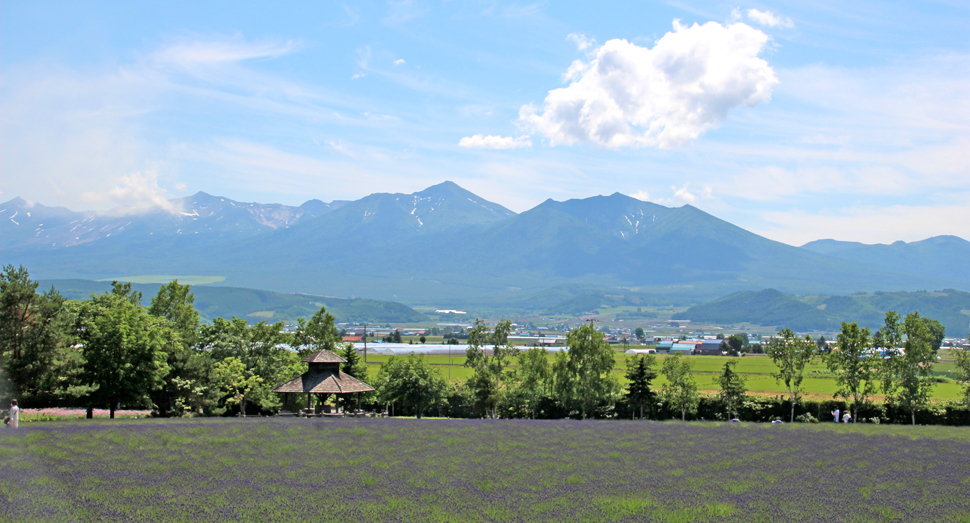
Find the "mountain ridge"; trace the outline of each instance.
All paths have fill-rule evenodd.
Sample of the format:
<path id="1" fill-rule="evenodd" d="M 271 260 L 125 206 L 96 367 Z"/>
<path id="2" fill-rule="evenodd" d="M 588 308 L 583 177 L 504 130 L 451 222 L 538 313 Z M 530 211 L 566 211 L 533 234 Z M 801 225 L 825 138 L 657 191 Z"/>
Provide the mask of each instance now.
<path id="1" fill-rule="evenodd" d="M 915 255 L 905 251 L 896 265 L 865 263 L 837 253 L 857 247 L 826 243 L 796 247 L 764 238 L 692 206 L 668 207 L 619 194 L 561 201 L 549 200 L 518 214 L 447 181 L 410 194 L 378 192 L 351 202 L 310 200 L 298 207 L 240 202 L 200 192 L 173 203 L 183 206 L 179 216 L 146 213 L 144 221 L 130 215 L 102 219 L 63 209 L 36 207 L 61 232 L 70 231 L 75 241 L 66 247 L 50 240 L 50 231 L 33 223 L 20 228 L 8 219 L 26 204 L 0 204 L 0 255 L 6 261 L 21 263 L 46 278 L 108 278 L 118 274 L 194 274 L 226 277 L 222 285 L 330 295 L 363 296 L 417 304 L 462 299 L 511 303 L 528 294 L 563 285 L 588 285 L 605 288 L 639 288 L 642 292 L 710 299 L 739 291 L 773 287 L 785 292 L 843 294 L 864 290 L 910 290 L 924 288 L 970 288 L 970 275 L 958 268 L 926 270 L 911 260 L 935 256 L 932 249 L 968 243 L 958 238 L 924 241 Z M 816 252 L 827 247 L 835 254 Z"/>

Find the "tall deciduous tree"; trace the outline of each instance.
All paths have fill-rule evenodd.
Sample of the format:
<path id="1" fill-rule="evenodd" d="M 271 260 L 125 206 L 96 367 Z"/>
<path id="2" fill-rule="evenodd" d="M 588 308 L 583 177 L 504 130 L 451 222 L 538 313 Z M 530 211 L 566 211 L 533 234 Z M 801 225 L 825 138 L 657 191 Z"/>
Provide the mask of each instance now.
<path id="1" fill-rule="evenodd" d="M 334 317 L 322 306 L 308 321 L 298 317 L 298 325 L 296 331 L 293 335 L 292 344 L 302 356 L 322 350 L 329 350 L 335 352 L 344 347 L 339 330 L 336 326 Z"/>
<path id="2" fill-rule="evenodd" d="M 346 361 L 340 365 L 340 370 L 344 373 L 365 382 L 368 382 L 368 373 L 367 364 L 364 363 L 361 355 L 359 354 L 351 343 L 348 343 L 336 353 Z M 357 407 L 359 397 L 352 397 L 348 395 L 338 395 L 338 402 L 345 410 Z"/>
<path id="3" fill-rule="evenodd" d="M 886 313 L 883 327 L 872 336 L 872 346 L 881 352 L 882 359 L 878 368 L 882 381 L 882 389 L 888 400 L 892 397 L 896 384 L 897 359 L 901 354 L 903 339 L 902 326 L 899 321 L 902 317 L 896 312 L 891 310 Z"/>
<path id="4" fill-rule="evenodd" d="M 749 343 L 749 339 L 747 333 L 737 333 L 729 336 L 727 339 L 728 350 L 730 355 L 735 356 L 747 349 Z"/>
<path id="5" fill-rule="evenodd" d="M 77 321 L 77 333 L 84 359 L 82 382 L 93 389 L 89 397 L 89 411 L 95 405 L 108 405 L 112 419 L 117 404 L 122 402 L 140 404 L 148 403 L 148 393 L 161 385 L 161 379 L 168 371 L 158 320 L 147 313 L 124 287 L 116 283 L 112 292 L 94 296 L 82 305 Z"/>
<path id="6" fill-rule="evenodd" d="M 779 337 L 773 339 L 767 348 L 766 351 L 778 369 L 773 375 L 777 381 L 783 382 L 788 392 L 791 403 L 791 415 L 790 422 L 794 422 L 795 407 L 800 398 L 801 388 L 805 368 L 817 353 L 817 344 L 808 336 L 800 340 L 791 329 L 784 329 L 779 333 Z"/>
<path id="7" fill-rule="evenodd" d="M 283 330 L 283 323 L 268 324 L 261 322 L 250 326 L 244 319 L 233 317 L 231 321 L 220 318 L 214 319 L 212 324 L 203 326 L 200 347 L 210 354 L 214 361 L 220 361 L 229 357 L 238 357 L 245 365 L 247 370 L 260 377 L 263 381 L 247 394 L 247 403 L 257 404 L 262 410 L 273 410 L 281 404 L 277 395 L 271 393 L 272 388 L 306 371 L 306 365 L 300 361 L 299 355 L 287 349 L 286 345 L 290 338 Z"/>
<path id="8" fill-rule="evenodd" d="M 598 332 L 591 323 L 575 328 L 567 334 L 568 351 L 558 353 L 553 369 L 555 393 L 561 404 L 570 409 L 578 411 L 583 419 L 594 413 L 597 408 L 611 408 L 616 395 L 619 391 L 619 385 L 612 372 L 615 364 L 612 348 L 605 342 L 603 333 Z"/>
<path id="9" fill-rule="evenodd" d="M 651 354 L 638 354 L 626 359 L 626 377 L 628 381 L 627 392 L 627 401 L 635 415 L 638 410 L 640 419 L 644 419 L 644 407 L 653 403 L 654 394 L 651 388 L 652 381 L 658 375 L 654 369 L 656 365 L 656 357 Z"/>
<path id="10" fill-rule="evenodd" d="M 945 338 L 945 326 L 937 320 L 925 317 L 922 317 L 921 320 L 925 325 L 929 333 L 932 352 L 935 357 L 939 351 Z"/>
<path id="11" fill-rule="evenodd" d="M 957 349 L 955 353 L 957 371 L 959 375 L 958 379 L 963 386 L 963 392 L 964 396 L 963 401 L 966 406 L 970 408 L 970 351 Z"/>
<path id="12" fill-rule="evenodd" d="M 130 282 L 120 282 L 116 280 L 112 282 L 112 289 L 111 293 L 116 296 L 132 303 L 132 304 L 140 307 L 143 296 L 143 294 L 139 291 L 134 290 Z"/>
<path id="13" fill-rule="evenodd" d="M 241 416 L 246 417 L 246 396 L 263 382 L 262 378 L 252 373 L 238 357 L 230 357 L 215 363 L 212 375 L 215 386 L 229 397 L 225 401 L 226 406 L 239 405 Z"/>
<path id="14" fill-rule="evenodd" d="M 729 419 L 737 417 L 738 409 L 743 402 L 746 396 L 747 390 L 745 377 L 734 370 L 738 361 L 726 361 L 722 373 L 714 378 L 714 381 L 720 388 L 718 396 L 727 411 Z"/>
<path id="15" fill-rule="evenodd" d="M 697 385 L 692 375 L 690 362 L 677 355 L 665 359 L 661 371 L 667 381 L 662 387 L 662 397 L 672 408 L 681 412 L 682 420 L 686 420 L 686 415 L 695 413 L 699 403 L 699 397 Z"/>
<path id="16" fill-rule="evenodd" d="M 906 336 L 902 354 L 895 354 L 883 360 L 886 367 L 884 383 L 884 390 L 888 400 L 910 411 L 912 424 L 915 425 L 915 411 L 928 404 L 933 385 L 931 368 L 935 358 L 932 346 L 934 335 L 918 313 L 914 312 L 906 316 L 903 325 L 903 330 Z M 889 315 L 887 315 L 887 326 L 889 323 Z"/>
<path id="17" fill-rule="evenodd" d="M 643 328 L 641 327 L 637 327 L 635 331 L 635 337 L 642 343 L 645 339 L 645 332 Z"/>
<path id="18" fill-rule="evenodd" d="M 30 329 L 34 322 L 39 297 L 37 293 L 38 283 L 30 279 L 27 269 L 22 266 L 15 268 L 11 265 L 6 265 L 0 275 L 0 340 L 4 358 L 16 360 L 21 358 L 28 338 Z"/>
<path id="19" fill-rule="evenodd" d="M 194 305 L 195 298 L 191 291 L 190 285 L 181 285 L 177 279 L 160 287 L 158 293 L 152 299 L 147 311 L 152 315 L 168 320 L 179 334 L 184 346 L 191 347 L 197 344 L 199 335 L 200 321 L 200 316 Z"/>
<path id="20" fill-rule="evenodd" d="M 195 299 L 189 285 L 182 285 L 176 280 L 161 287 L 148 308 L 148 313 L 159 319 L 159 328 L 163 330 L 162 334 L 169 372 L 163 379 L 162 386 L 152 392 L 151 399 L 161 416 L 181 415 L 190 410 L 197 412 L 214 406 L 214 391 L 209 390 L 211 362 L 207 354 L 195 350 L 200 338 L 200 325 L 199 314 L 193 304 Z"/>
<path id="21" fill-rule="evenodd" d="M 8 265 L 0 273 L 0 380 L 9 379 L 12 386 L 0 385 L 0 390 L 9 391 L 17 395 L 22 405 L 33 402 L 49 403 L 65 396 L 71 396 L 70 387 L 75 384 L 68 378 L 76 372 L 77 362 L 72 358 L 71 337 L 73 314 L 64 298 L 54 288 L 43 294 L 36 293 L 38 283 L 30 279 L 27 269 L 22 266 L 18 268 Z"/>
<path id="22" fill-rule="evenodd" d="M 509 373 L 506 367 L 515 351 L 507 341 L 512 329 L 510 320 L 501 320 L 491 334 L 482 320 L 476 319 L 475 325 L 470 331 L 465 366 L 473 368 L 474 372 L 466 384 L 474 397 L 476 405 L 492 418 L 497 418 L 500 408 L 507 402 Z M 489 343 L 493 344 L 492 355 L 488 356 L 485 347 Z"/>
<path id="23" fill-rule="evenodd" d="M 837 348 L 827 355 L 826 360 L 828 368 L 835 374 L 836 382 L 839 388 L 833 397 L 842 397 L 847 400 L 852 399 L 852 419 L 856 422 L 859 407 L 867 401 L 869 396 L 875 391 L 875 384 L 878 378 L 878 360 L 872 353 L 871 349 L 870 330 L 866 328 L 861 328 L 854 322 L 850 323 L 842 322 L 841 330 L 838 336 Z"/>
<path id="24" fill-rule="evenodd" d="M 440 373 L 429 365 L 422 355 L 412 354 L 406 357 L 390 357 L 386 363 L 380 367 L 376 381 L 376 388 L 380 400 L 386 404 L 398 403 L 413 408 L 419 420 L 427 408 L 441 399 L 447 386 Z"/>
<path id="25" fill-rule="evenodd" d="M 533 347 L 518 353 L 518 368 L 516 373 L 517 383 L 517 395 L 525 404 L 531 419 L 535 419 L 538 406 L 544 397 L 549 394 L 551 377 L 551 367 L 548 361 L 548 353 L 543 347 Z"/>

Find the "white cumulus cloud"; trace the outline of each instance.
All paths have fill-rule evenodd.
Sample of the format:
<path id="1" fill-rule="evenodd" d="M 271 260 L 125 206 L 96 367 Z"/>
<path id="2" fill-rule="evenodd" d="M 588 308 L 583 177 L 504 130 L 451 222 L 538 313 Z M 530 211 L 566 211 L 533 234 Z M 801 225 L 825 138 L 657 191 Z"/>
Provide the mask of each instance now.
<path id="1" fill-rule="evenodd" d="M 693 203 L 697 201 L 697 196 L 690 192 L 686 183 L 684 186 L 678 189 L 676 186 L 670 188 L 675 191 L 674 198 L 678 199 L 686 203 Z"/>
<path id="2" fill-rule="evenodd" d="M 407 62 L 403 59 L 398 59 L 393 61 L 393 65 L 396 66 L 404 65 Z"/>
<path id="3" fill-rule="evenodd" d="M 635 193 L 630 195 L 633 198 L 643 201 L 650 201 L 650 196 L 648 192 L 646 191 L 639 191 Z"/>
<path id="4" fill-rule="evenodd" d="M 768 11 L 761 11 L 752 8 L 747 11 L 747 15 L 748 19 L 757 24 L 766 27 L 777 28 L 775 27 L 788 28 L 794 28 L 794 23 L 791 19 L 778 16 Z"/>
<path id="5" fill-rule="evenodd" d="M 141 172 L 136 172 L 116 178 L 116 185 L 105 194 L 90 192 L 82 193 L 81 200 L 98 204 L 105 202 L 122 206 L 113 210 L 120 213 L 141 212 L 152 209 L 159 209 L 169 212 L 175 212 L 176 210 L 166 196 L 167 191 L 158 185 L 156 172 L 152 170 Z"/>
<path id="6" fill-rule="evenodd" d="M 709 186 L 704 186 L 699 194 L 696 192 L 691 192 L 689 183 L 685 183 L 682 187 L 671 186 L 671 190 L 674 191 L 673 197 L 670 199 L 664 199 L 663 202 L 680 202 L 688 204 L 696 203 L 699 200 L 708 200 L 713 198 L 713 189 Z"/>
<path id="7" fill-rule="evenodd" d="M 674 30 L 658 40 L 653 48 L 641 47 L 622 39 L 609 40 L 596 51 L 587 63 L 577 59 L 563 77 L 570 85 L 548 92 L 541 111 L 532 104 L 521 107 L 519 123 L 522 128 L 543 134 L 554 145 L 590 141 L 611 148 L 635 145 L 665 148 L 677 147 L 720 125 L 731 109 L 744 105 L 753 106 L 770 100 L 772 87 L 779 82 L 773 70 L 766 61 L 758 56 L 770 39 L 766 34 L 743 23 L 721 24 L 714 22 L 687 27 L 674 20 Z"/>
<path id="8" fill-rule="evenodd" d="M 531 147 L 532 143 L 528 136 L 512 137 L 504 137 L 500 136 L 476 134 L 472 136 L 463 138 L 459 141 L 458 145 L 462 147 L 469 148 L 502 149 L 510 149 Z"/>

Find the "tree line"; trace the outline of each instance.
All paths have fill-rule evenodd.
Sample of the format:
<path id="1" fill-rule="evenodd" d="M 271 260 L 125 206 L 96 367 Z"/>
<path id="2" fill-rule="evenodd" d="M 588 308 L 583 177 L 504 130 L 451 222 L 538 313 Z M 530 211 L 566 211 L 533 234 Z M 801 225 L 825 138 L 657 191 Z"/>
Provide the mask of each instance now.
<path id="1" fill-rule="evenodd" d="M 712 384 L 718 391 L 715 398 L 702 398 L 689 358 L 637 354 L 626 357 L 625 387 L 614 374 L 615 352 L 590 322 L 568 331 L 565 350 L 552 354 L 540 347 L 516 348 L 508 341 L 513 327 L 507 319 L 490 328 L 480 319 L 469 329 L 465 364 L 472 374 L 463 382 L 448 382 L 422 355 L 392 357 L 371 376 L 352 344 L 342 342 L 333 316 L 323 307 L 309 319 L 299 319 L 294 333 L 284 332 L 282 322 L 249 324 L 246 320 L 217 318 L 210 324 L 201 324 L 190 286 L 174 281 L 161 287 L 147 305 L 130 284 L 113 282 L 111 290 L 82 301 L 66 300 L 53 288 L 41 294 L 25 268 L 7 265 L 0 274 L 0 396 L 5 400 L 16 396 L 23 406 L 76 406 L 114 410 L 119 406 L 151 409 L 158 415 L 264 413 L 299 409 L 302 401 L 272 393 L 274 387 L 306 371 L 302 357 L 322 349 L 332 350 L 347 360 L 340 370 L 373 385 L 376 390 L 362 397 L 364 407 L 420 417 L 429 413 L 454 417 L 523 418 L 651 418 L 674 415 L 684 419 L 695 415 L 702 401 L 717 403 L 720 417 L 732 419 L 750 402 L 744 375 L 736 371 L 737 360 L 728 360 Z M 854 419 L 879 390 L 893 408 L 908 410 L 913 424 L 918 410 L 928 406 L 935 381 L 931 368 L 943 336 L 933 321 L 912 313 L 904 318 L 892 311 L 886 314 L 885 326 L 875 333 L 852 323 L 843 323 L 835 351 L 809 337 L 800 338 L 787 328 L 764 348 L 778 369 L 774 377 L 785 386 L 791 406 L 789 420 L 794 422 L 808 363 L 823 360 L 839 385 L 836 395 L 851 404 Z M 970 406 L 970 352 L 957 350 L 957 368 L 962 374 L 966 403 Z M 725 343 L 741 351 L 747 340 L 732 336 Z M 659 389 L 652 383 L 661 374 L 666 379 Z"/>
<path id="2" fill-rule="evenodd" d="M 748 394 L 745 376 L 736 370 L 737 360 L 727 360 L 712 384 L 717 391 L 715 398 L 702 397 L 690 360 L 676 355 L 663 358 L 662 365 L 654 354 L 639 354 L 626 357 L 626 386 L 622 388 L 614 373 L 614 351 L 590 322 L 575 328 L 567 334 L 567 350 L 555 353 L 550 364 L 550 354 L 542 348 L 517 349 L 507 342 L 512 325 L 504 319 L 490 331 L 480 319 L 469 332 L 465 366 L 472 368 L 472 376 L 462 383 L 447 384 L 421 354 L 391 359 L 378 373 L 376 398 L 388 408 L 398 405 L 398 412 L 420 415 L 430 410 L 451 417 L 604 418 L 621 416 L 643 418 L 676 416 L 685 419 L 696 414 L 702 401 L 718 405 L 720 419 L 733 419 L 754 400 Z M 798 337 L 791 329 L 784 329 L 762 349 L 778 368 L 773 377 L 788 391 L 789 421 L 796 422 L 796 409 L 803 400 L 803 383 L 810 363 L 824 363 L 839 387 L 832 398 L 842 398 L 856 421 L 861 410 L 871 408 L 873 396 L 880 391 L 885 397 L 885 407 L 895 412 L 908 412 L 911 423 L 915 424 L 918 410 L 929 408 L 936 379 L 932 370 L 943 336 L 942 325 L 915 312 L 903 318 L 893 310 L 886 314 L 885 326 L 875 333 L 854 323 L 843 323 L 834 349 L 822 340 Z M 956 366 L 964 391 L 963 405 L 970 408 L 970 351 L 956 351 Z M 748 341 L 734 334 L 724 343 L 735 356 Z M 652 382 L 661 374 L 665 379 L 658 391 Z"/>
<path id="3" fill-rule="evenodd" d="M 320 349 L 332 350 L 347 359 L 342 371 L 366 380 L 366 370 L 350 344 L 343 344 L 332 315 L 323 307 L 308 320 L 300 318 L 295 333 L 284 333 L 283 322 L 250 324 L 243 318 L 215 318 L 210 325 L 201 323 L 190 287 L 175 281 L 161 287 L 147 306 L 142 304 L 143 296 L 127 283 L 113 282 L 111 290 L 82 301 L 65 300 L 54 288 L 38 294 L 38 282 L 31 280 L 26 268 L 7 265 L 0 274 L 0 395 L 5 401 L 16 397 L 24 407 L 63 406 L 86 406 L 89 418 L 94 408 L 107 408 L 113 418 L 116 407 L 147 408 L 164 417 L 192 413 L 208 415 L 272 412 L 284 407 L 285 398 L 271 392 L 273 387 L 307 370 L 301 358 Z"/>

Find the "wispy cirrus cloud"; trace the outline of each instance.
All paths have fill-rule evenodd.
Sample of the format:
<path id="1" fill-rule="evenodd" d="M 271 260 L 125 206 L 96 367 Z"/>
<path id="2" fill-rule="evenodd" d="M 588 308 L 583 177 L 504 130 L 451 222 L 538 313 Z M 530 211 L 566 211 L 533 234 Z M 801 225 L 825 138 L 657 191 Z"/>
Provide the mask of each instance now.
<path id="1" fill-rule="evenodd" d="M 468 137 L 464 137 L 459 141 L 458 146 L 466 148 L 497 149 L 509 149 L 525 148 L 533 146 L 528 136 L 512 137 L 505 137 L 499 136 L 478 134 Z"/>
<path id="2" fill-rule="evenodd" d="M 764 27 L 775 28 L 784 28 L 789 29 L 794 28 L 794 22 L 789 18 L 779 16 L 769 11 L 762 11 L 752 8 L 747 10 L 746 14 L 748 19 L 753 22 Z"/>
<path id="3" fill-rule="evenodd" d="M 571 33 L 567 36 L 567 40 L 573 41 L 577 46 L 578 50 L 583 51 L 590 48 L 594 47 L 596 43 L 595 39 L 586 36 L 582 34 L 576 33 Z"/>
<path id="4" fill-rule="evenodd" d="M 338 118 L 334 106 L 344 110 L 349 98 L 338 99 L 323 91 L 257 69 L 259 61 L 276 59 L 303 49 L 300 40 L 246 40 L 240 36 L 172 39 L 120 66 L 84 69 L 45 65 L 28 68 L 8 68 L 3 72 L 5 87 L 0 94 L 0 153 L 0 171 L 30 173 L 30 177 L 0 177 L 0 189 L 38 200 L 46 192 L 45 203 L 75 205 L 79 200 L 96 207 L 125 205 L 140 209 L 150 204 L 166 209 L 166 191 L 183 185 L 176 167 L 165 167 L 168 148 L 145 137 L 152 132 L 150 121 L 164 110 L 169 115 L 201 106 L 208 112 L 219 106 L 235 109 L 236 113 L 311 117 L 322 121 L 340 119 L 346 124 L 371 125 L 365 116 Z"/>
<path id="5" fill-rule="evenodd" d="M 235 36 L 198 39 L 182 39 L 169 44 L 151 53 L 151 59 L 159 63 L 170 64 L 180 67 L 190 68 L 196 65 L 209 65 L 233 63 L 256 59 L 270 59 L 300 51 L 304 46 L 300 39 L 248 41 L 240 35 Z"/>

